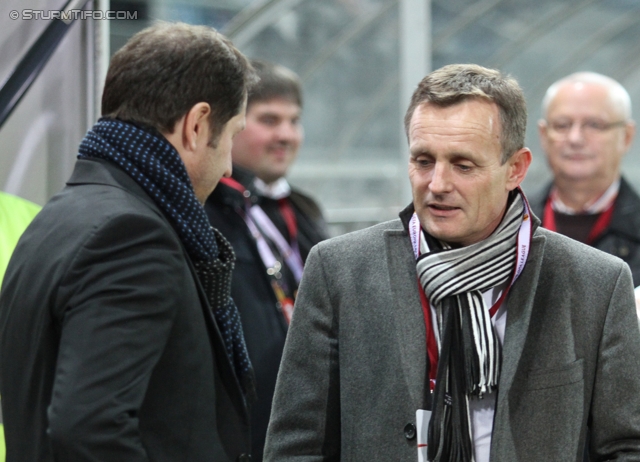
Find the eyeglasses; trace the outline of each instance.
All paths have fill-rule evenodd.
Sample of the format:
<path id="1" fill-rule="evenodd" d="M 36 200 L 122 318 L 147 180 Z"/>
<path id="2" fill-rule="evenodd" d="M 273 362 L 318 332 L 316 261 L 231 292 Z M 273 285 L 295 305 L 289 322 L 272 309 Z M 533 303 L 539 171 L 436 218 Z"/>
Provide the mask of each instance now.
<path id="1" fill-rule="evenodd" d="M 606 122 L 599 120 L 588 120 L 581 122 L 576 122 L 569 120 L 564 121 L 556 121 L 548 122 L 549 129 L 554 133 L 561 136 L 565 136 L 569 134 L 573 127 L 577 123 L 581 131 L 585 136 L 596 135 L 607 131 L 615 127 L 621 127 L 626 125 L 627 121 Z"/>

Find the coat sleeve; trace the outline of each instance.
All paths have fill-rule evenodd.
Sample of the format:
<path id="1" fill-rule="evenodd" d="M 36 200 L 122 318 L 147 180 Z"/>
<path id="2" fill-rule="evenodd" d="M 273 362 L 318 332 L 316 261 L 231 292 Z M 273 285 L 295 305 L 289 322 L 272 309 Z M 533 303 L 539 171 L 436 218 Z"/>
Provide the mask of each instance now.
<path id="1" fill-rule="evenodd" d="M 627 265 L 621 263 L 622 268 L 610 301 L 601 337 L 592 399 L 590 419 L 591 434 L 590 445 L 591 460 L 640 461 L 640 331 L 636 315 L 632 282 L 630 271 Z"/>
<path id="2" fill-rule="evenodd" d="M 278 377 L 265 448 L 265 461 L 336 461 L 340 460 L 339 341 L 338 294 L 330 288 L 329 279 L 323 268 L 320 246 L 316 246 L 311 252 L 306 264 L 285 346 Z"/>
<path id="3" fill-rule="evenodd" d="M 162 220 L 130 214 L 113 217 L 94 231 L 77 253 L 58 291 L 59 312 L 54 315 L 60 322 L 60 341 L 51 401 L 48 411 L 49 429 L 55 459 L 67 461 L 147 461 L 148 457 L 141 441 L 138 416 L 154 366 L 159 360 L 170 333 L 181 292 L 185 285 L 184 256 L 176 238 Z"/>

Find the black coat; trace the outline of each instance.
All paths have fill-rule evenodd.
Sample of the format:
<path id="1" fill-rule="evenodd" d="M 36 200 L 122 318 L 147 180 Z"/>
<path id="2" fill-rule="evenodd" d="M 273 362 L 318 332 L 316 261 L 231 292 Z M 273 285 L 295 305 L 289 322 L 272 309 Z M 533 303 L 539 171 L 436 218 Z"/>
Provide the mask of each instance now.
<path id="1" fill-rule="evenodd" d="M 258 401 L 251 408 L 252 434 L 252 461 L 261 461 L 276 380 L 287 331 L 287 324 L 277 306 L 277 300 L 255 242 L 241 214 L 245 199 L 240 192 L 223 184 L 219 184 L 207 201 L 205 208 L 211 223 L 229 240 L 236 254 L 236 264 L 232 281 L 232 296 L 240 312 L 248 350 L 255 371 Z M 298 240 L 303 261 L 313 245 L 328 237 L 325 223 L 318 206 L 312 199 L 293 189 L 290 197 L 298 225 Z M 251 195 L 249 199 L 254 203 L 259 203 L 284 237 L 289 238 L 285 223 L 279 213 L 275 201 L 258 196 L 252 188 L 253 176 L 235 165 L 233 177 L 247 188 Z"/>
<path id="2" fill-rule="evenodd" d="M 631 268 L 634 284 L 637 288 L 640 284 L 640 198 L 625 179 L 621 177 L 621 182 L 619 192 L 614 204 L 614 210 L 609 227 L 593 242 L 592 246 L 605 252 L 616 256 L 624 260 Z M 528 196 L 531 208 L 535 215 L 543 219 L 545 205 L 552 186 L 548 184 L 545 188 L 532 195 Z"/>
<path id="3" fill-rule="evenodd" d="M 168 461 L 201 462 L 245 460 L 240 454 L 249 452 L 248 411 L 205 295 L 186 252 L 172 226 L 152 200 L 127 174 L 111 163 L 94 160 L 79 160 L 66 188 L 51 200 L 23 234 L 6 272 L 0 299 L 0 383 L 8 462 L 47 461 Z"/>

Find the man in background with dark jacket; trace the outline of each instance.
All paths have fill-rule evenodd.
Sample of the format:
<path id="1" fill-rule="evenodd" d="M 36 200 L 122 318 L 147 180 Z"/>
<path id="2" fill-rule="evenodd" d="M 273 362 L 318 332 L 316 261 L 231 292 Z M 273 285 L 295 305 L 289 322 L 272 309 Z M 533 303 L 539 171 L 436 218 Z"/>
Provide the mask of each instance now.
<path id="1" fill-rule="evenodd" d="M 303 132 L 300 120 L 302 105 L 301 87 L 298 77 L 290 70 L 280 66 L 260 61 L 251 61 L 261 80 L 250 90 L 248 98 L 246 128 L 235 138 L 232 151 L 233 176 L 222 180 L 205 205 L 210 221 L 231 243 L 236 253 L 236 266 L 232 281 L 232 295 L 241 314 L 249 354 L 255 370 L 258 401 L 252 408 L 252 461 L 261 461 L 276 379 L 288 326 L 304 262 L 312 246 L 327 237 L 326 226 L 319 207 L 314 200 L 289 185 L 284 176 L 296 157 L 303 139 Z"/>
<path id="2" fill-rule="evenodd" d="M 542 105 L 543 119 L 538 122 L 540 140 L 553 175 L 553 181 L 535 194 L 530 196 L 530 204 L 534 213 L 542 219 L 542 226 L 619 257 L 630 265 L 635 286 L 640 286 L 640 197 L 621 174 L 621 161 L 631 146 L 635 132 L 635 123 L 632 119 L 631 101 L 628 93 L 620 83 L 606 76 L 590 72 L 579 72 L 566 77 L 549 86 Z"/>

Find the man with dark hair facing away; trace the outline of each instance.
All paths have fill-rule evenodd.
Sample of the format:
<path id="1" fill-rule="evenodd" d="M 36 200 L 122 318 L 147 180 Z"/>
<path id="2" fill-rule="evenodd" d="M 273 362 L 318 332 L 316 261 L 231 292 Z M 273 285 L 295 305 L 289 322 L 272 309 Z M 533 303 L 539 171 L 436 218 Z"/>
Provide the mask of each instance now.
<path id="1" fill-rule="evenodd" d="M 520 188 L 531 161 L 531 151 L 525 147 L 526 109 L 524 94 L 515 80 L 496 71 L 475 65 L 448 65 L 427 75 L 415 90 L 404 120 L 409 144 L 409 176 L 414 199 L 396 220 L 323 242 L 310 251 L 283 354 L 266 443 L 265 460 L 272 462 L 351 461 L 517 462 L 582 461 L 586 449 L 591 460 L 640 461 L 640 331 L 635 315 L 631 271 L 622 260 L 541 227 Z"/>
<path id="2" fill-rule="evenodd" d="M 248 98 L 246 127 L 235 139 L 232 151 L 233 177 L 223 179 L 206 203 L 205 208 L 212 224 L 230 241 L 236 253 L 237 259 L 232 281 L 232 295 L 240 312 L 249 353 L 256 375 L 257 401 L 252 408 L 252 456 L 254 461 L 261 461 L 277 373 L 288 326 L 304 262 L 312 246 L 327 237 L 326 226 L 319 207 L 311 198 L 289 185 L 284 177 L 298 153 L 303 137 L 300 119 L 302 108 L 302 92 L 298 77 L 290 70 L 275 64 L 254 60 L 252 64 L 261 80 L 250 90 Z"/>
<path id="3" fill-rule="evenodd" d="M 208 223 L 203 204 L 222 176 L 230 175 L 232 138 L 245 126 L 246 93 L 256 76 L 247 59 L 224 37 L 209 27 L 162 23 L 139 32 L 113 56 L 105 82 L 101 118 L 83 139 L 73 174 L 62 191 L 51 199 L 23 234 L 9 264 L 0 296 L 0 382 L 7 448 L 7 462 L 28 461 L 141 461 L 247 461 L 250 448 L 248 405 L 254 394 L 253 373 L 245 346 L 238 312 L 229 294 L 234 257 L 229 243 Z"/>

